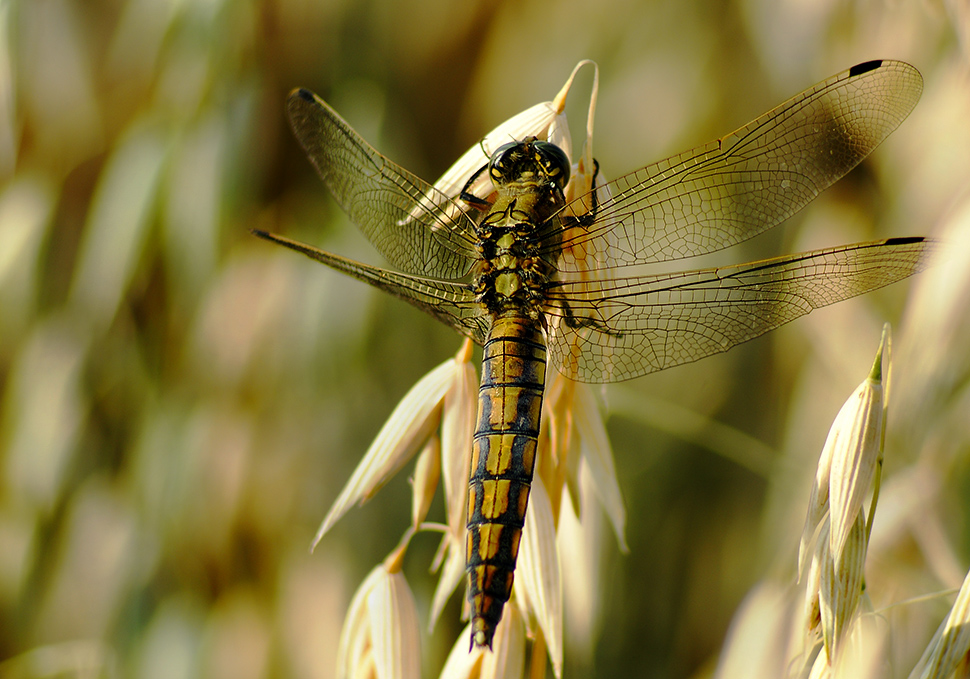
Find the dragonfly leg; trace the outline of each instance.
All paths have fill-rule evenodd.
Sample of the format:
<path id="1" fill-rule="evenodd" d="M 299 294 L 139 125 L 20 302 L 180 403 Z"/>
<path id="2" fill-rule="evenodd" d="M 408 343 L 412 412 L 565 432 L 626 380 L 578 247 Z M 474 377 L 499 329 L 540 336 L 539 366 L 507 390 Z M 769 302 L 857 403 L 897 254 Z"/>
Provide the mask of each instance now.
<path id="1" fill-rule="evenodd" d="M 599 171 L 599 162 L 594 158 L 593 160 L 594 166 L 594 170 L 591 182 L 592 189 L 589 194 L 591 203 L 591 208 L 587 213 L 576 218 L 580 226 L 587 227 L 592 225 L 596 218 L 598 211 L 598 192 L 596 189 L 596 182 Z"/>
<path id="2" fill-rule="evenodd" d="M 478 169 L 467 181 L 462 188 L 459 194 L 459 198 L 473 207 L 480 210 L 487 210 L 491 207 L 491 203 L 471 193 L 470 189 L 473 184 L 487 168 L 489 164 L 485 164 Z"/>
<path id="3" fill-rule="evenodd" d="M 591 327 L 602 333 L 615 337 L 621 337 L 623 333 L 611 329 L 603 322 L 592 317 L 580 317 L 575 315 L 568 302 L 560 299 L 560 304 L 564 314 L 564 319 L 567 326 L 573 329 Z"/>

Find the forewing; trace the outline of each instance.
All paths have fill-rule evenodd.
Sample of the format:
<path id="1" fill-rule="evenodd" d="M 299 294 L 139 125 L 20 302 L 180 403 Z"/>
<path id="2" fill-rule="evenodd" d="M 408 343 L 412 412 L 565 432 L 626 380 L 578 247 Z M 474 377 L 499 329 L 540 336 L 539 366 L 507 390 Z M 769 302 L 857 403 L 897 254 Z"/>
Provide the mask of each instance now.
<path id="1" fill-rule="evenodd" d="M 567 205 L 565 214 L 589 215 L 594 222 L 565 230 L 559 267 L 564 272 L 594 271 L 599 267 L 590 253 L 609 249 L 612 267 L 673 260 L 715 251 L 753 237 L 785 220 L 859 163 L 901 123 L 916 105 L 922 90 L 922 79 L 916 68 L 898 61 L 874 61 L 856 66 L 796 96 L 726 137 L 615 179 L 606 185 L 613 197 L 592 216 L 593 202 L 588 194 Z"/>
<path id="2" fill-rule="evenodd" d="M 417 307 L 479 344 L 483 344 L 491 320 L 480 303 L 476 302 L 476 295 L 469 285 L 456 282 L 419 277 L 367 265 L 330 253 L 297 241 L 275 234 L 254 230 L 256 236 L 292 249 L 341 272 L 368 283 Z"/>
<path id="3" fill-rule="evenodd" d="M 307 90 L 299 88 L 289 95 L 287 106 L 293 131 L 337 201 L 370 241 L 392 266 L 410 274 L 448 279 L 459 278 L 468 272 L 476 256 L 473 219 L 464 210 L 462 205 L 435 190 L 431 185 L 381 155 L 351 128 L 326 102 Z"/>
<path id="4" fill-rule="evenodd" d="M 935 243 L 918 237 L 864 243 L 780 257 L 740 265 L 614 280 L 554 282 L 549 290 L 545 311 L 552 362 L 568 377 L 585 382 L 616 382 L 697 360 L 759 336 L 815 309 L 885 286 L 924 269 Z"/>

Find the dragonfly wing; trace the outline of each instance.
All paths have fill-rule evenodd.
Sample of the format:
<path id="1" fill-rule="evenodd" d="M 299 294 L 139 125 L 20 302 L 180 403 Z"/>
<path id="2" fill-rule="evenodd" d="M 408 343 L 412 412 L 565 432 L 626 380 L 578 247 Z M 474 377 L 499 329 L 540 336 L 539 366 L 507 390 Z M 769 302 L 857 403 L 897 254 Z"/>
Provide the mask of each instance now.
<path id="1" fill-rule="evenodd" d="M 289 95 L 287 107 L 293 131 L 322 178 L 344 210 L 391 265 L 410 274 L 448 279 L 458 278 L 466 274 L 476 257 L 473 219 L 458 202 L 437 191 L 425 181 L 381 155 L 351 128 L 328 104 L 308 90 L 298 88 Z"/>
<path id="2" fill-rule="evenodd" d="M 715 251 L 738 243 L 777 225 L 807 204 L 821 192 L 858 164 L 904 120 L 915 106 L 922 92 L 922 79 L 916 68 L 898 61 L 874 61 L 856 66 L 798 95 L 723 138 L 620 177 L 606 184 L 612 197 L 594 212 L 590 193 L 566 206 L 566 214 L 589 215 L 593 223 L 564 231 L 559 269 L 568 272 L 593 271 L 598 265 L 587 253 L 607 248 L 615 267 L 673 260 Z"/>
<path id="3" fill-rule="evenodd" d="M 708 357 L 761 335 L 813 310 L 879 288 L 924 269 L 935 243 L 921 238 L 899 238 L 825 249 L 732 266 L 612 280 L 555 282 L 550 288 L 545 312 L 552 361 L 567 377 L 586 382 L 616 382 Z"/>
<path id="4" fill-rule="evenodd" d="M 254 230 L 256 236 L 279 244 L 301 253 L 332 268 L 372 285 L 415 306 L 479 344 L 483 344 L 485 336 L 491 321 L 482 305 L 477 302 L 475 293 L 469 285 L 456 282 L 419 277 L 367 265 L 324 251 L 294 240 L 275 234 Z"/>

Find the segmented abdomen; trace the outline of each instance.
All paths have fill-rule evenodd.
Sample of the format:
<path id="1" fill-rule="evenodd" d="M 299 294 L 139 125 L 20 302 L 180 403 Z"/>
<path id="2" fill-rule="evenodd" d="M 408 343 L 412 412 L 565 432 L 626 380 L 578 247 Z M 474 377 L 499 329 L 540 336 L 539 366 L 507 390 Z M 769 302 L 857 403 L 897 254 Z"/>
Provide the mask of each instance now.
<path id="1" fill-rule="evenodd" d="M 491 645 L 493 634 L 511 593 L 514 571 L 535 463 L 546 365 L 546 351 L 544 337 L 537 323 L 529 317 L 514 312 L 497 317 L 485 342 L 477 428 L 474 438 L 469 484 L 466 562 L 469 583 L 468 596 L 472 606 L 472 642 L 477 646 Z"/>

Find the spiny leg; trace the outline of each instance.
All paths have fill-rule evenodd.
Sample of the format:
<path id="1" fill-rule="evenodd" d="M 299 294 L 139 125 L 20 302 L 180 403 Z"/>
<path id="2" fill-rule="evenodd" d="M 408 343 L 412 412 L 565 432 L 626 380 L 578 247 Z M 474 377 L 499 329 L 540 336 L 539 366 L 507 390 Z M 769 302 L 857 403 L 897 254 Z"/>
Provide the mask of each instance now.
<path id="1" fill-rule="evenodd" d="M 483 211 L 488 210 L 491 206 L 490 202 L 471 193 L 470 189 L 473 184 L 488 167 L 487 163 L 474 172 L 463 186 L 459 194 L 459 198 L 475 208 Z"/>

